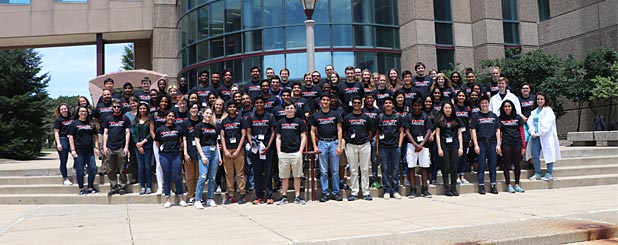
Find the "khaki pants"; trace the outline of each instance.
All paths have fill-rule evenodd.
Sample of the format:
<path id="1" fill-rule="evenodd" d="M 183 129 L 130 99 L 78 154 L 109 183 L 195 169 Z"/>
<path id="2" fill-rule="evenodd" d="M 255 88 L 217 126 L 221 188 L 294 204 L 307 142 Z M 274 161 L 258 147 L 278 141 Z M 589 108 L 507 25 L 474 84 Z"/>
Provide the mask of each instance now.
<path id="1" fill-rule="evenodd" d="M 127 183 L 127 179 L 126 170 L 124 162 L 125 157 L 123 153 L 123 148 L 118 149 L 114 150 L 108 148 L 107 156 L 106 160 L 106 164 L 109 168 L 107 173 L 110 183 L 111 189 L 115 188 L 117 184 L 117 173 L 120 177 L 120 183 L 118 188 L 124 188 Z"/>
<path id="2" fill-rule="evenodd" d="M 228 195 L 233 197 L 235 188 L 234 187 L 234 175 L 236 172 L 237 179 L 236 179 L 238 187 L 239 187 L 241 195 L 245 195 L 246 191 L 245 168 L 245 152 L 244 148 L 240 148 L 240 153 L 236 159 L 229 158 L 224 155 L 223 162 L 225 172 L 226 176 L 226 182 Z M 235 150 L 229 150 L 230 153 L 233 154 L 237 151 Z"/>
<path id="3" fill-rule="evenodd" d="M 360 166 L 361 173 L 362 193 L 364 195 L 370 195 L 369 188 L 369 170 L 371 154 L 371 146 L 369 142 L 361 145 L 346 144 L 346 149 L 345 151 L 350 169 L 350 185 L 352 197 L 358 195 L 359 191 L 359 186 L 358 181 L 359 175 L 358 170 Z"/>
<path id="4" fill-rule="evenodd" d="M 198 163 L 197 159 L 191 159 L 191 161 L 184 161 L 184 165 L 186 178 L 187 190 L 187 196 L 190 200 L 191 199 L 195 198 L 195 191 L 198 177 L 199 173 Z"/>

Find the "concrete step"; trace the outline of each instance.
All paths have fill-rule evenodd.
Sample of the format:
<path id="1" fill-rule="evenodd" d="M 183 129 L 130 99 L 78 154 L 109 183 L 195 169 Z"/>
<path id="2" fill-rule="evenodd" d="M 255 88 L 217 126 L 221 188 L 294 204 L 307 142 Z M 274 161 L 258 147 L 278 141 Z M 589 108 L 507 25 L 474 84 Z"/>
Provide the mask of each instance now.
<path id="1" fill-rule="evenodd" d="M 615 156 L 618 151 L 618 147 L 561 147 L 560 151 L 563 158 L 583 157 L 598 156 Z"/>

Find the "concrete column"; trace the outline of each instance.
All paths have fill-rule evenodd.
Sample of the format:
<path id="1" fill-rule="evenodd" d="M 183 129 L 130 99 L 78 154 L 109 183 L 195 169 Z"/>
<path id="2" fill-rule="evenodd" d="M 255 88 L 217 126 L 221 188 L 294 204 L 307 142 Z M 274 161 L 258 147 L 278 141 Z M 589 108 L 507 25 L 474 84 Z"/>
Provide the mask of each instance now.
<path id="1" fill-rule="evenodd" d="M 105 53 L 104 46 L 105 44 L 103 38 L 103 34 L 101 33 L 97 33 L 96 36 L 96 48 L 97 72 L 97 76 L 105 74 L 105 57 L 104 59 Z"/>
<path id="2" fill-rule="evenodd" d="M 314 27 L 315 21 L 313 20 L 305 20 L 306 32 L 307 62 L 307 72 L 311 72 L 315 71 L 315 44 L 314 31 Z"/>

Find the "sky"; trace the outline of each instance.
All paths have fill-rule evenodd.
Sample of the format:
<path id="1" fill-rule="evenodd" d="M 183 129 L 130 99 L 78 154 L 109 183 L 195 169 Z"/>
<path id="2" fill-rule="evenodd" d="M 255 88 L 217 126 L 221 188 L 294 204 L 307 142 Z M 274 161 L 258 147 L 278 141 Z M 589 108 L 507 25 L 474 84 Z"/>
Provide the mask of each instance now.
<path id="1" fill-rule="evenodd" d="M 56 98 L 61 95 L 65 96 L 80 95 L 90 96 L 88 88 L 88 82 L 92 79 L 96 77 L 96 49 L 95 45 L 88 45 L 84 46 L 75 46 L 47 48 L 39 48 L 35 49 L 42 58 L 41 73 L 48 73 L 50 79 L 47 90 L 51 98 Z M 121 70 L 121 59 L 123 48 L 127 43 L 119 44 L 105 44 L 105 73 L 115 72 Z"/>

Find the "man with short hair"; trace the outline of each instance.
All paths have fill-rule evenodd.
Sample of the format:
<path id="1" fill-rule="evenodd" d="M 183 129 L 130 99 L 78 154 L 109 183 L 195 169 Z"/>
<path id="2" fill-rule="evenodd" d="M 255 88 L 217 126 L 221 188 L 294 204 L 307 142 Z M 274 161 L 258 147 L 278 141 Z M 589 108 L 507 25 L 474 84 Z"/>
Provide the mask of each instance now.
<path id="1" fill-rule="evenodd" d="M 328 180 L 329 168 L 332 176 L 331 183 L 331 192 L 335 200 L 342 201 L 340 190 L 339 161 L 342 150 L 343 141 L 342 137 L 342 133 L 341 115 L 330 109 L 331 103 L 331 97 L 327 94 L 320 95 L 320 103 L 321 109 L 314 113 L 308 122 L 312 126 L 311 131 L 311 138 L 313 142 L 314 150 L 319 154 L 320 172 L 320 179 L 322 191 L 322 196 L 319 202 L 325 202 L 329 200 L 329 182 Z"/>
<path id="2" fill-rule="evenodd" d="M 221 77 L 220 73 L 216 71 L 213 71 L 211 75 L 211 88 L 216 89 L 218 89 L 220 87 L 220 83 Z"/>
<path id="3" fill-rule="evenodd" d="M 362 186 L 362 191 L 365 200 L 370 201 L 372 200 L 369 190 L 369 169 L 371 154 L 371 149 L 370 140 L 373 135 L 373 122 L 371 118 L 362 112 L 362 98 L 359 96 L 355 96 L 352 100 L 353 109 L 352 112 L 346 115 L 343 120 L 343 126 L 346 143 L 346 147 L 345 152 L 350 169 L 350 174 L 351 196 L 348 197 L 348 201 L 354 201 L 359 193 L 359 185 L 358 183 L 359 175 L 358 171 L 360 166 L 360 175 Z"/>
<path id="4" fill-rule="evenodd" d="M 396 168 L 398 168 L 400 160 L 401 147 L 403 142 L 404 132 L 403 127 L 403 121 L 394 109 L 395 103 L 393 97 L 388 97 L 384 99 L 384 112 L 378 115 L 378 119 L 376 133 L 376 143 L 377 153 L 380 157 L 381 162 L 382 178 L 383 185 L 385 190 L 383 198 L 387 200 L 392 196 L 396 199 L 401 199 L 401 196 L 399 192 L 399 174 Z"/>
<path id="5" fill-rule="evenodd" d="M 123 85 L 123 91 L 122 95 L 120 99 L 123 111 L 130 111 L 129 99 L 133 96 L 133 86 L 131 82 L 125 82 Z"/>
<path id="6" fill-rule="evenodd" d="M 345 115 L 351 112 L 353 108 L 352 103 L 352 99 L 356 96 L 364 97 L 364 87 L 362 83 L 354 79 L 354 67 L 350 66 L 345 68 L 346 77 L 346 81 L 339 84 L 337 91 L 338 97 L 342 104 Z"/>
<path id="7" fill-rule="evenodd" d="M 114 81 L 112 78 L 108 78 L 104 80 L 104 89 L 108 89 L 108 90 L 112 91 L 112 98 L 116 98 L 120 99 L 122 96 L 122 94 L 118 92 L 115 92 L 113 88 L 114 88 Z M 103 98 L 103 96 L 100 96 L 97 102 L 97 104 L 102 102 Z"/>
<path id="8" fill-rule="evenodd" d="M 415 66 L 416 75 L 413 79 L 412 83 L 413 87 L 417 88 L 422 98 L 427 98 L 425 97 L 429 96 L 430 90 L 432 84 L 432 80 L 430 76 L 426 76 L 425 73 L 425 68 L 426 70 L 425 64 L 421 62 L 417 62 Z"/>
<path id="9" fill-rule="evenodd" d="M 140 102 L 140 103 L 143 102 L 150 103 L 151 97 L 150 99 L 151 81 L 149 77 L 145 77 L 141 80 L 142 90 L 140 91 L 135 91 L 134 94 Z"/>
<path id="10" fill-rule="evenodd" d="M 361 81 L 362 77 L 362 69 L 359 67 L 355 68 L 354 69 L 354 80 L 359 81 Z"/>
<path id="11" fill-rule="evenodd" d="M 300 195 L 301 185 L 300 177 L 302 176 L 302 153 L 307 143 L 307 126 L 303 119 L 295 117 L 296 110 L 294 105 L 290 103 L 284 103 L 286 117 L 277 122 L 276 131 L 276 146 L 278 154 L 279 164 L 279 177 L 282 181 L 282 189 L 281 187 L 282 196 L 276 205 L 282 205 L 288 203 L 287 196 L 287 192 L 289 183 L 288 179 L 291 171 L 294 179 L 295 203 L 303 205 L 306 203 Z"/>
<path id="12" fill-rule="evenodd" d="M 224 204 L 230 204 L 234 202 L 234 173 L 236 175 L 237 184 L 240 190 L 240 199 L 238 203 L 242 204 L 246 203 L 245 157 L 245 153 L 244 144 L 246 136 L 246 122 L 238 113 L 238 106 L 235 102 L 230 101 L 227 106 L 228 117 L 224 118 L 220 124 L 220 136 L 223 153 L 223 163 L 225 171 L 227 188 L 228 194 L 227 198 L 224 202 Z"/>
<path id="13" fill-rule="evenodd" d="M 311 106 L 311 111 L 312 111 L 319 108 L 319 105 L 317 105 L 319 102 L 317 98 L 321 96 L 321 90 L 318 86 L 313 83 L 312 74 L 313 73 L 308 72 L 304 74 L 304 86 L 301 87 L 301 96 L 307 100 L 307 104 Z"/>
<path id="14" fill-rule="evenodd" d="M 415 186 L 416 166 L 420 166 L 421 170 L 421 196 L 429 198 L 433 197 L 428 191 L 427 182 L 428 170 L 430 166 L 430 158 L 428 138 L 431 134 L 432 128 L 432 119 L 423 110 L 423 101 L 419 98 L 415 98 L 412 105 L 413 111 L 406 116 L 404 125 L 406 136 L 408 140 L 406 154 L 406 160 L 409 172 L 408 175 L 411 188 L 411 192 L 408 198 L 415 198 L 417 194 L 417 190 Z"/>
<path id="15" fill-rule="evenodd" d="M 257 96 L 258 98 L 261 94 L 261 82 L 260 78 L 261 76 L 259 67 L 256 66 L 252 67 L 250 71 L 251 77 L 251 81 L 248 82 L 245 86 L 245 93 L 247 93 L 250 95 L 252 102 Z"/>
<path id="16" fill-rule="evenodd" d="M 266 79 L 271 79 L 274 75 L 275 77 L 275 73 L 273 68 L 268 67 L 265 71 Z"/>
<path id="17" fill-rule="evenodd" d="M 221 99 L 222 99 L 227 102 L 228 101 L 232 98 L 232 96 L 231 89 L 234 84 L 233 81 L 233 74 L 231 70 L 225 70 L 223 73 L 223 82 L 218 89 Z"/>
<path id="18" fill-rule="evenodd" d="M 184 77 L 180 77 L 178 81 L 178 95 L 183 95 L 188 101 L 188 97 L 190 93 L 190 91 L 188 85 L 187 79 Z"/>
<path id="19" fill-rule="evenodd" d="M 103 153 L 107 157 L 106 161 L 109 168 L 107 175 L 110 182 L 110 191 L 107 195 L 119 194 L 124 195 L 126 191 L 125 189 L 127 182 L 126 168 L 124 162 L 124 157 L 128 155 L 129 151 L 130 130 L 131 124 L 128 118 L 123 115 L 121 103 L 119 99 L 113 99 L 112 103 L 113 113 L 104 120 L 102 127 L 104 131 L 103 136 Z M 120 174 L 120 183 L 117 182 L 117 174 Z"/>
<path id="20" fill-rule="evenodd" d="M 520 115 L 522 114 L 521 105 L 519 100 L 517 96 L 512 93 L 507 89 L 508 85 L 508 79 L 504 77 L 500 77 L 497 82 L 498 92 L 491 97 L 489 104 L 490 111 L 491 111 L 498 116 L 500 116 L 500 108 L 503 102 L 503 101 L 510 100 L 515 107 L 516 113 Z"/>
<path id="21" fill-rule="evenodd" d="M 265 104 L 264 106 L 266 111 L 271 112 L 272 112 L 272 109 L 278 105 L 279 105 L 279 98 L 271 94 L 270 93 L 270 87 L 271 81 L 267 79 L 266 79 L 261 82 L 261 88 L 262 92 L 261 96 L 264 100 Z"/>
<path id="22" fill-rule="evenodd" d="M 205 108 L 208 104 L 208 97 L 211 93 L 215 93 L 216 95 L 216 91 L 210 86 L 208 81 L 209 79 L 209 72 L 205 70 L 201 72 L 198 78 L 199 80 L 199 84 L 192 88 L 190 92 L 195 93 L 198 95 L 198 104 L 199 104 L 201 108 Z"/>
<path id="23" fill-rule="evenodd" d="M 280 85 L 283 89 L 287 89 L 292 90 L 292 82 L 289 81 L 290 72 L 289 71 L 287 68 L 282 68 L 279 75 L 281 79 L 280 84 Z"/>

